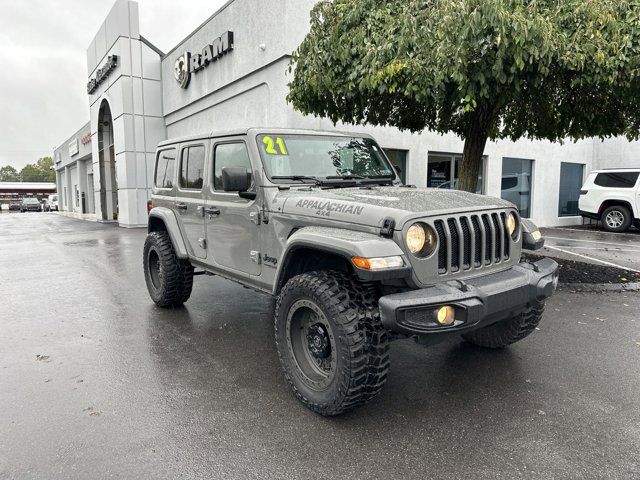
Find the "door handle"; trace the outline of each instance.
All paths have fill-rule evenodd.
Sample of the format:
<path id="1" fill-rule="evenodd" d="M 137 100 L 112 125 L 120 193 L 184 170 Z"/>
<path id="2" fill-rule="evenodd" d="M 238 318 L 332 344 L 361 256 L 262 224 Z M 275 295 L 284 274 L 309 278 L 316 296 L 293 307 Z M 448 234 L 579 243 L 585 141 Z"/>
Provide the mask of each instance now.
<path id="1" fill-rule="evenodd" d="M 184 203 L 176 202 L 175 205 L 176 208 L 180 210 L 187 210 L 188 206 L 186 203 Z"/>
<path id="2" fill-rule="evenodd" d="M 219 208 L 213 207 L 205 207 L 203 210 L 204 215 L 208 215 L 210 219 L 214 216 L 219 216 L 221 212 Z"/>

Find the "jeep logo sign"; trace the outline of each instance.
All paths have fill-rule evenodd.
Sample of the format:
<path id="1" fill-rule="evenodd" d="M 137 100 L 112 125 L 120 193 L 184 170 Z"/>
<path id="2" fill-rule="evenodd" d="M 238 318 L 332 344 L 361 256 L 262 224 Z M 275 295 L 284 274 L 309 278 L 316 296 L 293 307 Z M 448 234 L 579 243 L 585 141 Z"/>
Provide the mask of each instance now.
<path id="1" fill-rule="evenodd" d="M 206 45 L 199 54 L 194 54 L 186 52 L 176 59 L 174 66 L 174 75 L 181 88 L 188 88 L 192 74 L 207 67 L 234 49 L 234 37 L 233 32 L 228 31 L 214 40 L 212 44 Z"/>

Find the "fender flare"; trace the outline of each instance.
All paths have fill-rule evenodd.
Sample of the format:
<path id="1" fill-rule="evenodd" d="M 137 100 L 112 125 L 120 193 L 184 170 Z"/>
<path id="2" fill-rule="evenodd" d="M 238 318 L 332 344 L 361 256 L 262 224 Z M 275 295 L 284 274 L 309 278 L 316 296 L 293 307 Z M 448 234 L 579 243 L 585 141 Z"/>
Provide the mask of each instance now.
<path id="1" fill-rule="evenodd" d="M 178 258 L 184 259 L 188 259 L 188 252 L 178 224 L 177 219 L 173 211 L 165 207 L 155 207 L 149 212 L 148 227 L 148 233 L 152 233 L 152 219 L 158 219 L 163 222 L 165 229 L 168 233 L 172 242 L 175 251 Z"/>
<path id="2" fill-rule="evenodd" d="M 361 280 L 367 281 L 397 278 L 406 278 L 410 276 L 411 270 L 410 264 L 404 252 L 392 239 L 384 238 L 374 234 L 331 227 L 303 227 L 291 234 L 284 247 L 276 272 L 273 293 L 277 293 L 282 285 L 289 258 L 300 248 L 306 248 L 338 255 L 342 257 L 353 267 L 355 272 Z M 390 270 L 374 272 L 357 269 L 353 265 L 350 259 L 355 256 L 368 258 L 373 257 L 402 256 L 405 266 L 400 268 Z"/>
<path id="3" fill-rule="evenodd" d="M 640 212 L 636 212 L 634 206 L 628 200 L 624 199 L 624 200 L 614 196 L 603 199 L 600 204 L 597 215 L 599 220 L 602 220 L 602 215 L 605 209 L 610 207 L 608 206 L 619 205 L 623 206 L 626 208 L 628 208 L 632 216 L 632 221 L 640 217 Z M 605 205 L 609 203 L 611 205 Z"/>

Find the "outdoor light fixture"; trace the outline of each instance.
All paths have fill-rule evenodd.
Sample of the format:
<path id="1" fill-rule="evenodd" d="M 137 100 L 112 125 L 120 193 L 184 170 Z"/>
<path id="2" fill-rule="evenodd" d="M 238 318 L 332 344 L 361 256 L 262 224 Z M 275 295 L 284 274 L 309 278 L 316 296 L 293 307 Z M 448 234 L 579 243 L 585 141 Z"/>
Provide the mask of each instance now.
<path id="1" fill-rule="evenodd" d="M 449 326 L 453 324 L 455 320 L 455 309 L 451 306 L 443 306 L 436 310 L 435 313 L 436 319 L 439 324 L 443 326 Z"/>
<path id="2" fill-rule="evenodd" d="M 392 256 L 388 257 L 378 257 L 372 258 L 356 257 L 352 257 L 353 264 L 358 268 L 365 270 L 376 271 L 396 268 L 400 268 L 404 266 L 404 262 L 401 256 Z"/>
<path id="3" fill-rule="evenodd" d="M 415 223 L 409 227 L 406 236 L 406 241 L 407 247 L 412 254 L 419 257 L 429 257 L 434 251 L 437 244 L 437 237 L 435 231 L 429 225 L 422 223 Z"/>

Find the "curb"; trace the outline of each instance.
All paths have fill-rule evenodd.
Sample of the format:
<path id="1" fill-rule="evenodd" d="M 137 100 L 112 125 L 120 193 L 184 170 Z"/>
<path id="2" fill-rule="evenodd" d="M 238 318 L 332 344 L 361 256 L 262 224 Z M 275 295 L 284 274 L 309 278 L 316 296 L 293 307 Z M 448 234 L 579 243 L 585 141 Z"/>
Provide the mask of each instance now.
<path id="1" fill-rule="evenodd" d="M 640 282 L 631 282 L 633 283 L 619 284 L 597 284 L 575 283 L 561 283 L 558 287 L 559 290 L 569 290 L 574 293 L 577 292 L 591 293 L 614 292 L 622 293 L 629 292 L 636 292 L 640 291 Z"/>

